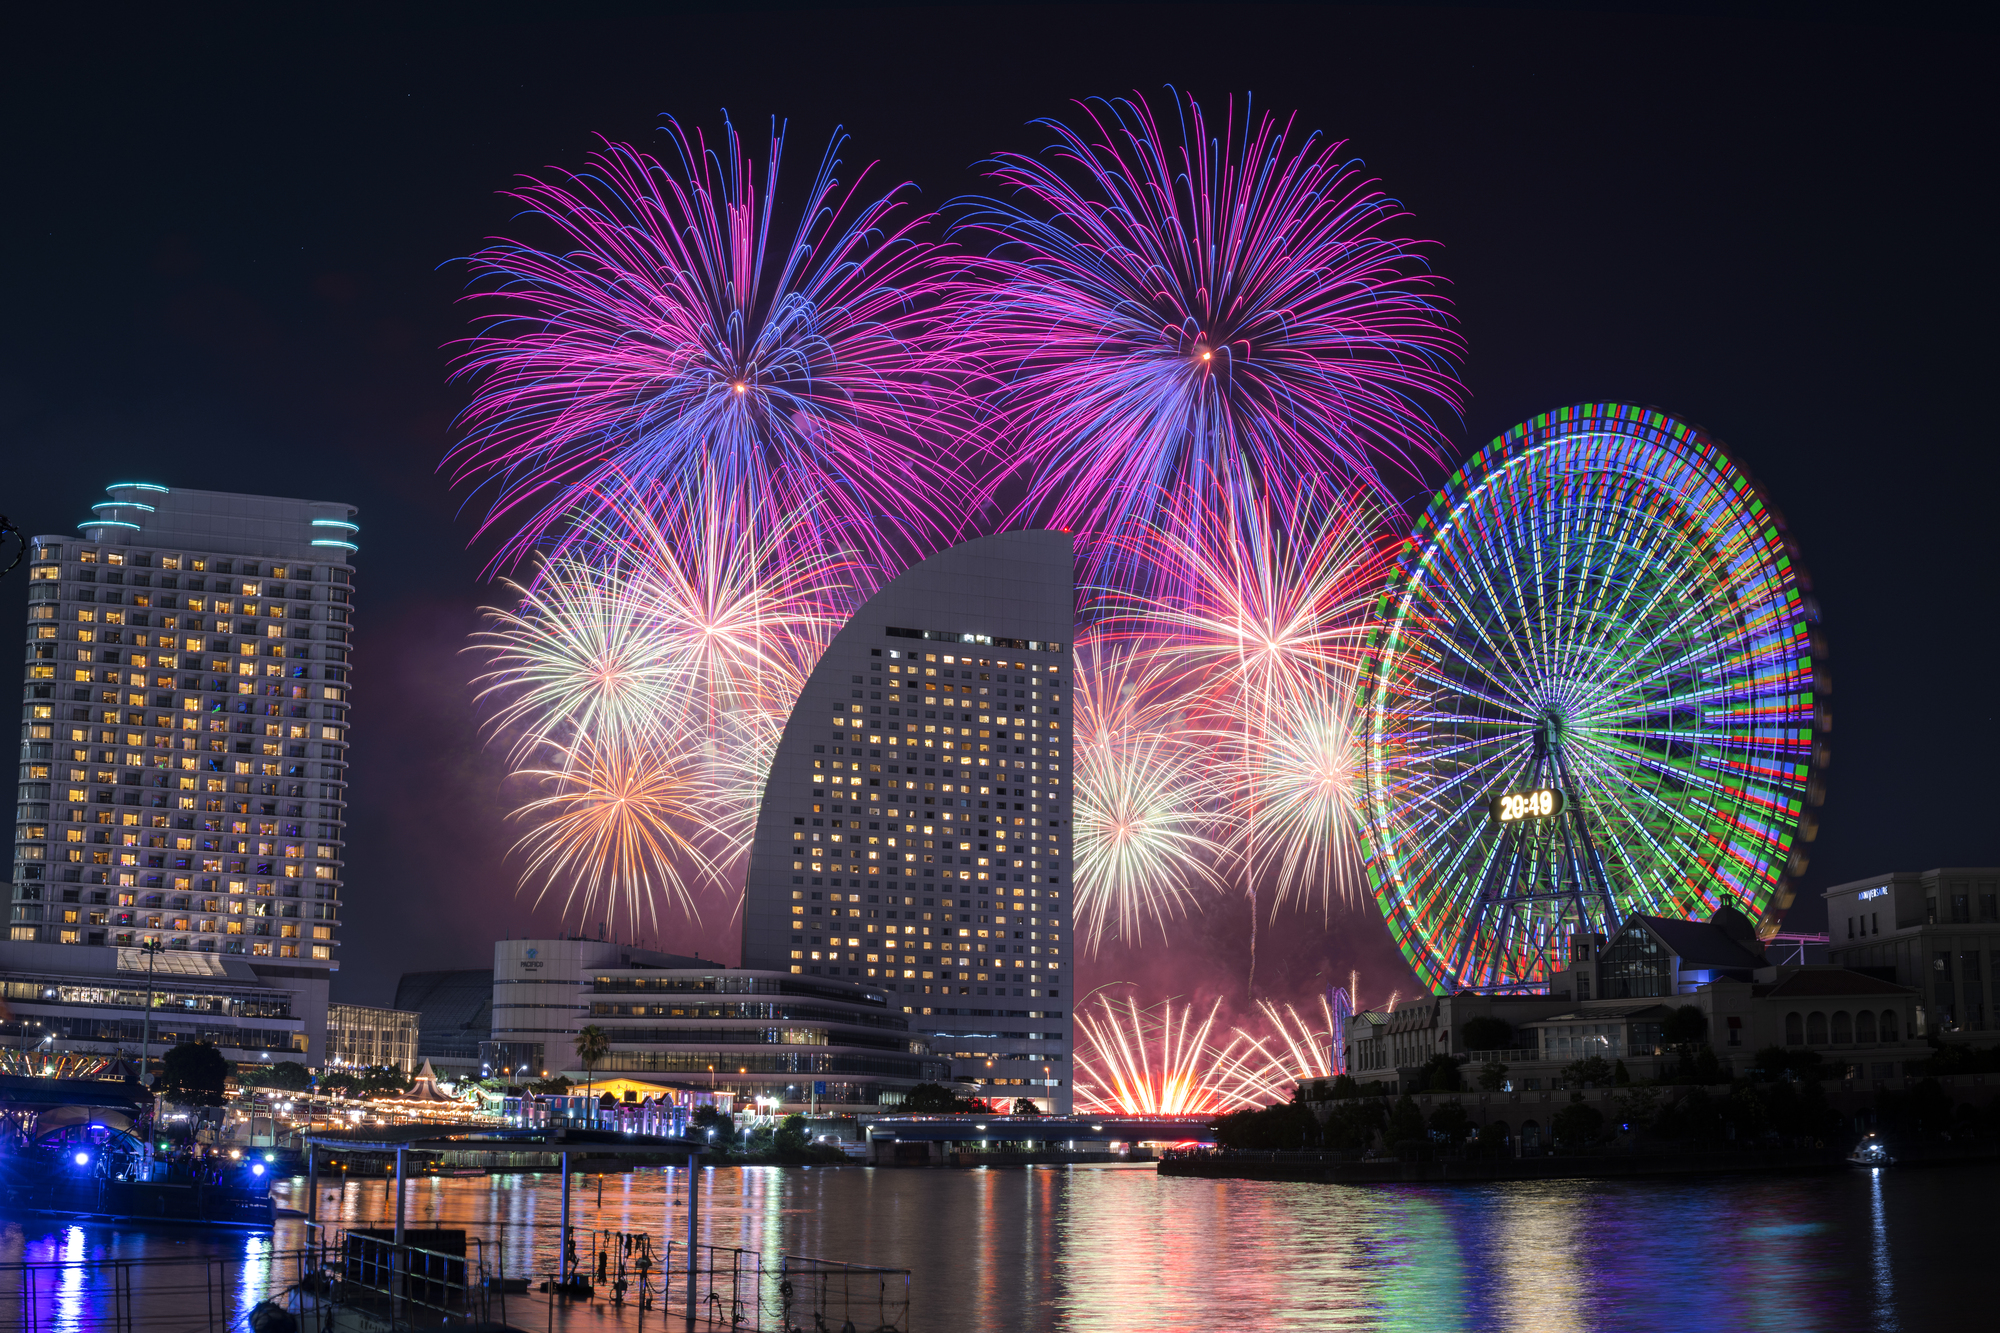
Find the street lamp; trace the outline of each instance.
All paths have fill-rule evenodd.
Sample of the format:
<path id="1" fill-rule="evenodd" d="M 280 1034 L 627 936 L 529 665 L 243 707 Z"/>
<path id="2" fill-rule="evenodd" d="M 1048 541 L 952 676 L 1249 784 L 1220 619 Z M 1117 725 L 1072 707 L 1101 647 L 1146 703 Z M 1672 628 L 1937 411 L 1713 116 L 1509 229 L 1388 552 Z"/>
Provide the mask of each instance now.
<path id="1" fill-rule="evenodd" d="M 150 1021 L 154 991 L 154 966 L 158 955 L 164 947 L 158 938 L 148 941 L 143 938 L 139 947 L 147 954 L 147 995 L 142 1028 L 142 1060 L 140 1081 L 142 1086 L 150 1087 Z"/>

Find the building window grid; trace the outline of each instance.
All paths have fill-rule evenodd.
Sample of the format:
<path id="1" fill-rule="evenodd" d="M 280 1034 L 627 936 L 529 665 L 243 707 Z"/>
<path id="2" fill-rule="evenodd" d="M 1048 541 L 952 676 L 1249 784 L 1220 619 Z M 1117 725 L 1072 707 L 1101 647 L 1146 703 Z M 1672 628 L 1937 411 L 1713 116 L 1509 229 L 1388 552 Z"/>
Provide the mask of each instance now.
<path id="1" fill-rule="evenodd" d="M 190 929 L 201 910 L 191 904 L 215 889 L 195 883 L 197 858 L 168 845 L 191 812 L 265 815 L 273 805 L 297 804 L 319 839 L 295 835 L 300 854 L 286 857 L 273 846 L 258 849 L 273 880 L 313 878 L 323 921 L 336 919 L 344 825 L 345 746 L 319 746 L 319 764 L 304 763 L 287 721 L 275 740 L 235 739 L 271 735 L 265 716 L 318 713 L 322 738 L 344 738 L 347 668 L 314 666 L 310 646 L 279 643 L 287 623 L 297 639 L 310 636 L 317 589 L 326 589 L 327 641 L 345 644 L 350 570 L 311 561 L 207 555 L 87 542 L 38 544 L 31 572 L 65 608 L 53 618 L 31 611 L 26 712 L 32 726 L 38 706 L 53 714 L 61 690 L 71 715 L 99 725 L 72 728 L 71 752 L 58 758 L 53 745 L 28 750 L 15 845 L 18 862 L 44 862 L 42 876 L 18 875 L 11 937 L 97 945 L 160 941 L 171 949 L 244 954 L 246 942 L 225 929 Z M 195 914 L 173 927 L 149 919 L 124 932 L 67 928 L 76 918 L 36 927 L 28 904 L 53 891 L 105 907 L 113 891 L 154 889 L 152 906 Z M 85 830 L 130 805 L 120 826 L 145 830 L 120 836 L 116 865 L 109 853 L 55 855 Z M 35 626 L 44 617 L 78 625 L 71 643 L 94 645 L 65 659 Z M 275 944 L 248 940 L 250 956 L 300 957 L 299 927 L 280 925 Z M 322 924 L 308 957 L 331 962 L 331 929 Z M 215 736 L 186 724 L 196 720 L 233 726 Z M 305 787 L 319 786 L 313 816 L 304 814 Z M 93 913 L 90 926 L 114 927 L 107 913 Z M 324 660 L 345 662 L 345 648 L 327 651 Z M 218 613 L 236 617 L 244 618 L 194 625 Z"/>

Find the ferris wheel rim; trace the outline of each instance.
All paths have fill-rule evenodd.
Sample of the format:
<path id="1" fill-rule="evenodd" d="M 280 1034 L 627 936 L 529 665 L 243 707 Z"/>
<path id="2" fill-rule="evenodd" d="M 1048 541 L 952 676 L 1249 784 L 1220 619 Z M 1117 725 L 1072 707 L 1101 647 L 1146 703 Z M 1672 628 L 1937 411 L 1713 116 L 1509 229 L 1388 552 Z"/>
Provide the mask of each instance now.
<path id="1" fill-rule="evenodd" d="M 1779 511 L 1745 466 L 1708 431 L 1662 410 L 1618 403 L 1586 403 L 1536 416 L 1503 433 L 1466 461 L 1434 494 L 1385 582 L 1368 637 L 1368 659 L 1358 682 L 1366 796 L 1358 813 L 1369 884 L 1406 957 L 1434 987 L 1461 971 L 1432 947 L 1421 918 L 1437 928 L 1467 856 L 1478 852 L 1460 831 L 1453 864 L 1441 866 L 1423 901 L 1412 890 L 1401 864 L 1411 856 L 1396 841 L 1428 819 L 1432 841 L 1444 839 L 1472 801 L 1464 782 L 1440 781 L 1431 791 L 1415 790 L 1417 814 L 1392 821 L 1385 796 L 1393 743 L 1387 736 L 1399 661 L 1443 640 L 1420 623 L 1417 606 L 1429 587 L 1448 585 L 1444 563 L 1477 544 L 1463 534 L 1493 506 L 1527 521 L 1527 534 L 1538 542 L 1570 519 L 1570 512 L 1551 519 L 1533 479 L 1544 462 L 1550 495 L 1585 474 L 1584 462 L 1611 480 L 1600 492 L 1647 499 L 1648 540 L 1677 542 L 1696 552 L 1735 551 L 1739 566 L 1684 560 L 1669 573 L 1639 564 L 1630 581 L 1658 583 L 1655 602 L 1667 597 L 1671 573 L 1707 572 L 1715 584 L 1702 596 L 1691 596 L 1646 647 L 1692 645 L 1685 659 L 1625 673 L 1625 696 L 1601 687 L 1584 711 L 1616 725 L 1580 728 L 1572 736 L 1602 829 L 1614 786 L 1622 786 L 1625 799 L 1649 799 L 1658 818 L 1682 820 L 1680 853 L 1657 845 L 1635 855 L 1630 844 L 1643 823 L 1621 827 L 1607 854 L 1622 881 L 1635 881 L 1653 868 L 1685 864 L 1698 833 L 1661 793 L 1669 782 L 1681 784 L 1681 805 L 1695 767 L 1645 762 L 1645 744 L 1659 740 L 1642 705 L 1686 711 L 1691 720 L 1685 738 L 1665 743 L 1662 760 L 1677 746 L 1728 741 L 1730 753 L 1764 757 L 1765 764 L 1713 763 L 1703 775 L 1710 807 L 1751 808 L 1765 791 L 1799 794 L 1780 812 L 1766 799 L 1761 844 L 1716 850 L 1741 862 L 1716 905 L 1742 905 L 1735 883 L 1767 886 L 1761 913 L 1790 903 L 1788 874 L 1800 869 L 1824 770 L 1824 672 L 1809 578 Z M 1788 707 L 1805 725 L 1723 728 L 1716 700 L 1757 697 L 1743 644 L 1767 656 L 1799 639 L 1812 643 L 1798 664 L 1806 672 Z M 1451 760 L 1504 774 L 1513 770 L 1530 717 L 1550 704 L 1545 693 L 1534 696 L 1532 710 L 1496 687 L 1478 724 L 1494 734 L 1513 728 L 1479 761 L 1474 744 Z M 1637 685 L 1708 665 L 1715 682 L 1704 691 L 1646 699 Z M 1584 562 L 1576 579 L 1596 578 L 1607 587 L 1632 547 L 1629 531 L 1603 540 L 1602 567 Z M 1509 574 L 1482 605 L 1501 613 L 1524 608 L 1522 578 Z M 1520 529 L 1494 525 L 1509 560 L 1528 539 Z M 1623 914 L 1658 907 L 1659 886 L 1648 899 L 1633 889 Z M 1663 507 L 1656 494 L 1667 480 L 1696 483 Z M 1762 619 L 1717 620 L 1717 610 L 1762 609 Z M 1555 606 L 1563 629 L 1583 622 L 1570 605 Z M 1457 809 L 1433 809 L 1439 793 L 1461 797 Z M 1580 800 L 1576 818 L 1581 832 L 1587 810 Z M 1607 658 L 1594 667 L 1603 687 Z"/>

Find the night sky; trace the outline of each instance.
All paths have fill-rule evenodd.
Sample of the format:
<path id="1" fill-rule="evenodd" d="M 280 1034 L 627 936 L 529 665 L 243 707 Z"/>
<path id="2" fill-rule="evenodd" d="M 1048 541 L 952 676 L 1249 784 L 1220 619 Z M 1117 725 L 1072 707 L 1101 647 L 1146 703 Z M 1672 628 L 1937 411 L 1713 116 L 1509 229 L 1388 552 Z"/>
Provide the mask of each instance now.
<path id="1" fill-rule="evenodd" d="M 1656 405 L 1709 428 L 1763 481 L 1804 550 L 1832 648 L 1834 734 L 1828 800 L 1794 923 L 1818 923 L 1818 888 L 1883 870 L 1995 862 L 1995 728 L 1991 251 L 1988 43 L 1935 18 L 1893 26 L 1675 15 L 1410 8 L 772 6 L 653 17 L 512 21 L 488 6 L 451 21 L 310 23 L 249 9 L 232 18 L 90 14 L 78 27 L 11 30 L 6 44 L 7 274 L 0 368 L 0 508 L 30 532 L 69 532 L 116 479 L 345 501 L 360 507 L 347 907 L 337 998 L 386 1004 L 405 969 L 490 966 L 492 939 L 563 924 L 516 895 L 497 757 L 481 748 L 461 650 L 490 592 L 461 502 L 435 470 L 466 392 L 448 381 L 449 344 L 466 332 L 462 256 L 514 225 L 498 192 L 518 173 L 581 164 L 597 134 L 655 146 L 662 112 L 714 130 L 725 107 L 755 139 L 771 113 L 790 118 L 796 168 L 844 124 L 850 160 L 917 183 L 933 206 L 975 186 L 980 157 L 1047 142 L 1029 119 L 1069 113 L 1072 98 L 1181 87 L 1214 107 L 1233 92 L 1346 141 L 1410 214 L 1407 233 L 1434 238 L 1469 348 L 1464 453 L 1535 411 L 1605 397 Z M 1412 985 L 1370 906 L 1266 927 L 1257 990 L 1297 1001 L 1356 966 L 1367 1002 Z M 1080 970 L 1085 983 L 1142 978 L 1154 996 L 1242 990 L 1247 912 L 1237 907 L 1146 956 L 1110 952 Z M 733 961 L 737 925 L 716 917 L 665 942 Z M 0 624 L 24 624 L 24 570 L 0 583 Z"/>

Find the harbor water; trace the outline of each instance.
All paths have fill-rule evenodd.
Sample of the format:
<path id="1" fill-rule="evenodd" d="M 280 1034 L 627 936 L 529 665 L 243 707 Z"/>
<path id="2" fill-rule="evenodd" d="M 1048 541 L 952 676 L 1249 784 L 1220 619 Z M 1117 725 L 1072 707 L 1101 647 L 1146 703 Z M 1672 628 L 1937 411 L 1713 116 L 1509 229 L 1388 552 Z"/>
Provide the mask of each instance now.
<path id="1" fill-rule="evenodd" d="M 908 1327 L 926 1333 L 954 1330 L 1210 1330 L 1222 1328 L 1397 1330 L 1573 1330 L 1698 1327 L 1798 1332 L 1991 1326 L 1993 1304 L 1976 1265 L 1968 1265 L 2000 1166 L 1759 1178 L 1388 1187 L 1159 1178 L 1147 1167 L 925 1170 L 722 1168 L 699 1172 L 703 1240 L 767 1256 L 802 1255 L 911 1270 Z M 559 1176 L 425 1178 L 408 1184 L 408 1225 L 458 1228 L 487 1239 L 487 1264 L 536 1281 L 556 1265 Z M 14 1215 L 0 1220 L 0 1261 L 214 1255 L 236 1260 L 237 1315 L 255 1293 L 258 1255 L 305 1246 L 304 1223 L 283 1217 L 273 1235 L 85 1224 Z M 579 1230 L 684 1236 L 685 1171 L 573 1177 L 572 1219 Z M 385 1180 L 323 1181 L 319 1215 L 331 1225 L 381 1225 L 395 1213 Z M 83 1274 L 40 1317 L 40 1329 L 110 1328 L 108 1286 Z M 161 1288 L 138 1299 L 135 1327 L 202 1328 L 202 1297 Z M 559 1328 L 641 1328 L 641 1312 L 598 1302 L 559 1309 L 552 1322 Z M 534 1296 L 514 1299 L 507 1318 L 521 1328 L 545 1328 L 551 1314 Z M 304 1208 L 302 1179 L 277 1185 L 281 1206 Z M 0 1290 L 0 1328 L 11 1327 L 18 1295 Z M 642 1326 L 667 1326 L 655 1310 Z"/>

